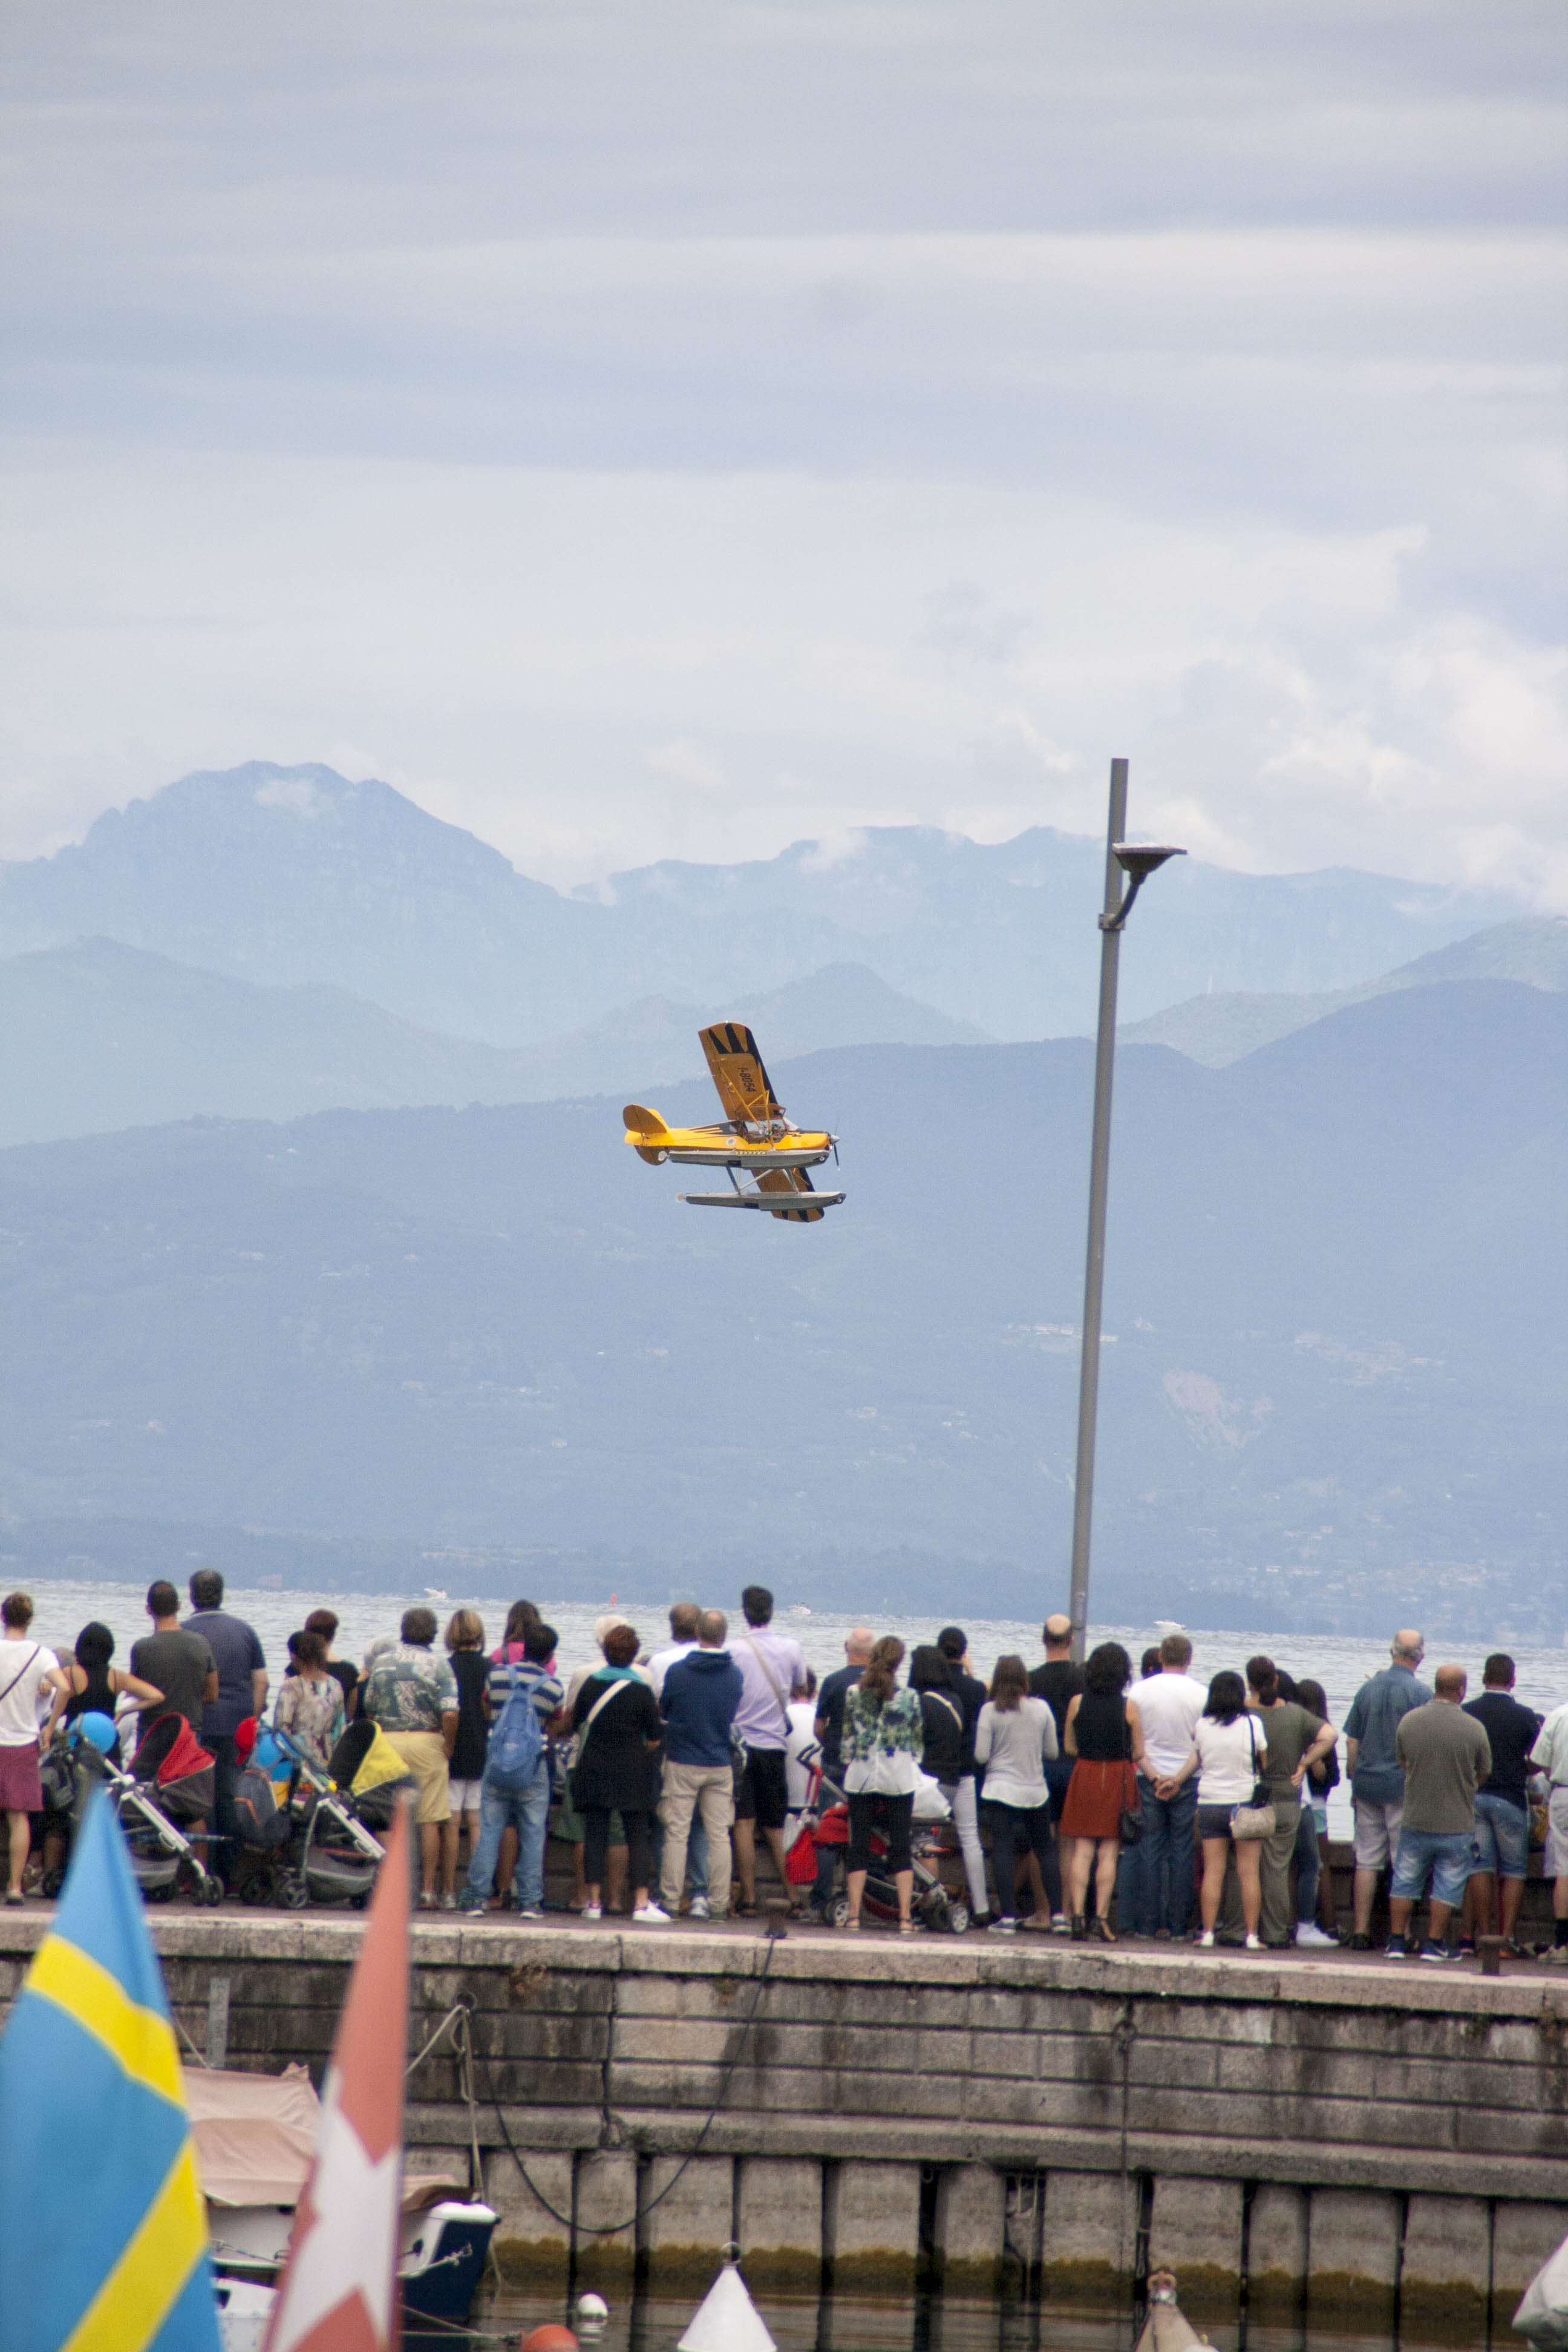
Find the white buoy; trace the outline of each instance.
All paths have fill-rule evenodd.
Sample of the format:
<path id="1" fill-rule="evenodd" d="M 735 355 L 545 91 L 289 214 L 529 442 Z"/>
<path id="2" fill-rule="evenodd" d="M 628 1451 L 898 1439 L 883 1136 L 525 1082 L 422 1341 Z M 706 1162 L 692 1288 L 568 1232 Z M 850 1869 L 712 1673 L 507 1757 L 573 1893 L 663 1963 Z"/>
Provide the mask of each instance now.
<path id="1" fill-rule="evenodd" d="M 734 2263 L 726 2262 L 679 2343 L 676 2352 L 776 2352 L 775 2342 L 760 2315 Z"/>

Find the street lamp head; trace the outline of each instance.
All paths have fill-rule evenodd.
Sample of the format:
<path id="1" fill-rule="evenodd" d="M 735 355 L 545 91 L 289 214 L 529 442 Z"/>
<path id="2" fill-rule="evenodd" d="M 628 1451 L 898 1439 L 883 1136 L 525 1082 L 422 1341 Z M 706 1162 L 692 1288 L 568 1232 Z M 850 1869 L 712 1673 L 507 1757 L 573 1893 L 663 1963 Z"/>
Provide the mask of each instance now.
<path id="1" fill-rule="evenodd" d="M 1138 882 L 1142 882 L 1171 858 L 1187 854 L 1184 849 L 1176 846 L 1119 843 L 1113 845 L 1113 854 L 1125 873 Z"/>
<path id="2" fill-rule="evenodd" d="M 1119 933 L 1124 926 L 1138 894 L 1146 879 L 1169 859 L 1187 853 L 1177 846 L 1111 843 L 1111 854 L 1130 879 L 1132 886 L 1115 914 L 1102 914 L 1097 919 L 1102 932 Z"/>

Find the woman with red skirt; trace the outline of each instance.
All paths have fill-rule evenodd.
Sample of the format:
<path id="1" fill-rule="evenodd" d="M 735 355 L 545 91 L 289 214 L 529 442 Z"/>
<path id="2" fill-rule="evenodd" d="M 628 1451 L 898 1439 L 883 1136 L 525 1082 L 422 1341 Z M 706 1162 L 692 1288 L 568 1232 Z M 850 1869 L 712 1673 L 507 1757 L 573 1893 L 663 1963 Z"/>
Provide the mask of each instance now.
<path id="1" fill-rule="evenodd" d="M 1136 1702 L 1124 1696 L 1133 1674 L 1131 1657 L 1120 1643 L 1107 1643 L 1095 1649 L 1085 1664 L 1085 1690 L 1069 1700 L 1065 1725 L 1065 1749 L 1076 1760 L 1062 1810 L 1058 1836 L 1070 1846 L 1067 1860 L 1072 1937 L 1081 1941 L 1087 1933 L 1085 1913 L 1090 1865 L 1094 1864 L 1097 1914 L 1091 1925 L 1100 1940 L 1115 1942 L 1108 1916 L 1116 1876 L 1122 1811 L 1138 1805 L 1136 1767 L 1143 1753 L 1141 1717 Z"/>

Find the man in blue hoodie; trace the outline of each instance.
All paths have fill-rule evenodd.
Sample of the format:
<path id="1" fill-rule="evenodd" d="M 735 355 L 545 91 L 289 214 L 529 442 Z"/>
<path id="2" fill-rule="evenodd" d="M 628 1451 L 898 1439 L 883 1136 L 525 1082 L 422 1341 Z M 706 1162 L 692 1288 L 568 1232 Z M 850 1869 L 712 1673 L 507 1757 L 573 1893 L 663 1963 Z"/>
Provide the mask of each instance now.
<path id="1" fill-rule="evenodd" d="M 668 1665 L 659 1703 L 665 1724 L 660 1813 L 664 1834 L 660 1893 L 671 1917 L 679 1914 L 694 1809 L 699 1811 L 707 1839 L 709 1916 L 721 1920 L 729 1912 L 731 1876 L 730 1835 L 734 1815 L 731 1729 L 743 1692 L 742 1675 L 727 1653 L 727 1621 L 720 1611 L 704 1611 L 699 1622 L 697 1649 Z"/>

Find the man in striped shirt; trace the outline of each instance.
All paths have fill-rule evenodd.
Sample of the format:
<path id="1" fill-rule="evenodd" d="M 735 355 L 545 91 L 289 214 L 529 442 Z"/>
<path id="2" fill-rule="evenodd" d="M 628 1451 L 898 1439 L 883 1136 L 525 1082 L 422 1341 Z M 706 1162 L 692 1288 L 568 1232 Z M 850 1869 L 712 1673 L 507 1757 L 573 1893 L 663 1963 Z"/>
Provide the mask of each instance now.
<path id="1" fill-rule="evenodd" d="M 543 1916 L 543 1860 L 551 1797 L 547 1728 L 563 1702 L 563 1685 L 547 1669 L 554 1654 L 558 1638 L 554 1629 L 535 1621 L 524 1631 L 524 1659 L 521 1664 L 492 1664 L 484 1696 L 485 1717 L 494 1726 L 516 1687 L 525 1692 L 540 1720 L 543 1742 L 535 1776 L 525 1790 L 503 1789 L 494 1784 L 488 1771 L 481 1784 L 480 1829 L 460 1906 L 466 1913 L 483 1913 L 488 1904 L 504 1830 L 510 1825 L 517 1831 L 518 1851 L 513 1886 L 518 1911 L 525 1919 Z"/>

